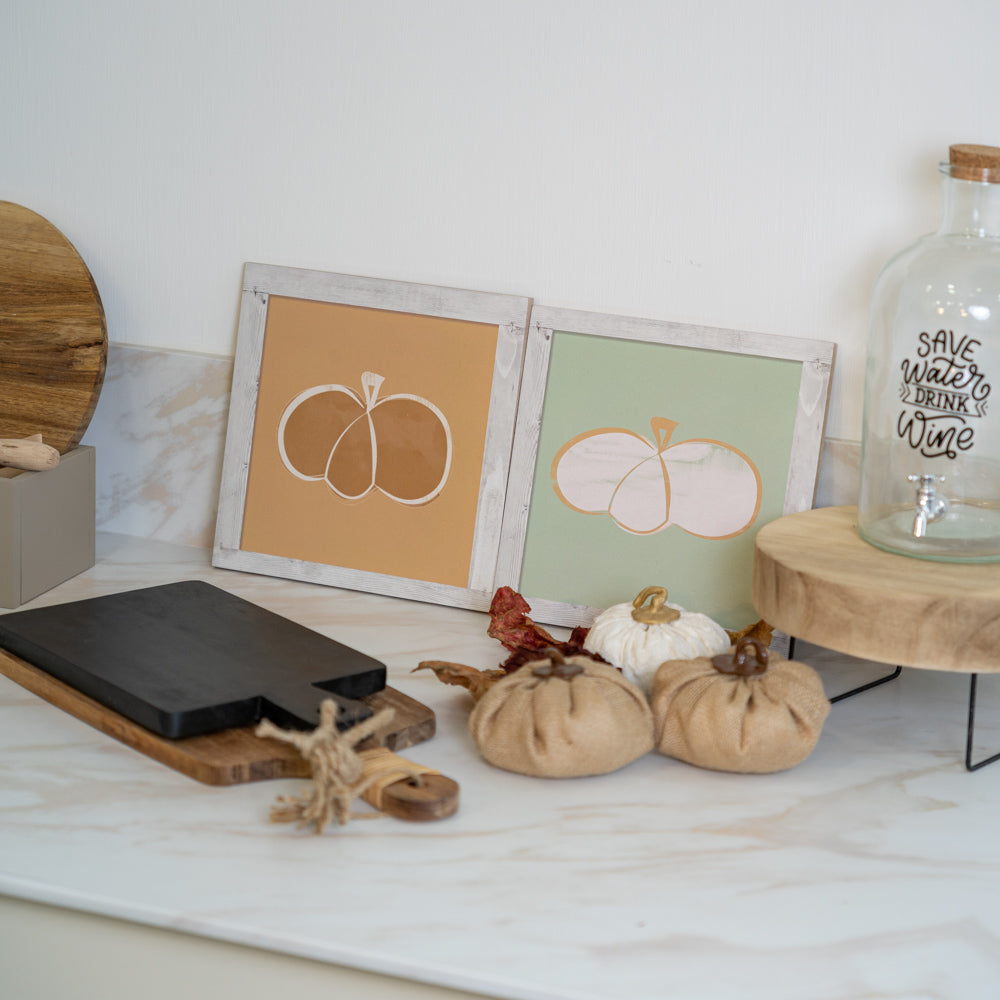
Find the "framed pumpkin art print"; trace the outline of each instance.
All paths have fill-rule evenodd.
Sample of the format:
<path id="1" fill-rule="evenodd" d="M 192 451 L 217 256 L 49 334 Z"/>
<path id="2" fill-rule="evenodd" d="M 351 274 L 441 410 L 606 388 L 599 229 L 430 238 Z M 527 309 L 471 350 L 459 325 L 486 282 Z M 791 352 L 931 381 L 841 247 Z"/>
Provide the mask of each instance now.
<path id="1" fill-rule="evenodd" d="M 536 306 L 531 313 L 497 579 L 521 593 L 531 606 L 532 618 L 555 625 L 587 625 L 599 610 L 631 600 L 646 586 L 666 586 L 669 601 L 705 614 L 734 631 L 757 620 L 751 601 L 753 551 L 756 532 L 771 519 L 812 506 L 834 353 L 833 343 Z"/>
<path id="2" fill-rule="evenodd" d="M 463 607 L 486 609 L 492 596 L 530 298 L 256 264 L 246 264 L 213 559 L 215 566 Z"/>

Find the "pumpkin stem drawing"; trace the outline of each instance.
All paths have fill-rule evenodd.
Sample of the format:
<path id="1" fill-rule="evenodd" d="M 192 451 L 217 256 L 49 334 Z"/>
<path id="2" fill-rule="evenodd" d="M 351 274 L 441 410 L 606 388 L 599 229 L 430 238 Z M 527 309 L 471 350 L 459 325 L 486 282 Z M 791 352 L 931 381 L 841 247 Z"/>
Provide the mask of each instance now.
<path id="1" fill-rule="evenodd" d="M 762 496 L 762 480 L 755 463 L 739 449 L 718 440 L 694 438 L 670 444 L 678 422 L 658 416 L 651 419 L 652 440 L 623 428 L 601 428 L 578 434 L 559 449 L 550 467 L 554 492 L 567 507 L 584 514 L 609 514 L 619 527 L 632 534 L 653 534 L 673 525 L 696 537 L 716 540 L 734 537 L 748 529 L 758 515 Z"/>
<path id="2" fill-rule="evenodd" d="M 343 385 L 319 385 L 303 390 L 285 408 L 278 424 L 278 445 L 282 463 L 291 474 L 305 481 L 323 481 L 340 498 L 350 501 L 361 500 L 375 490 L 403 505 L 422 505 L 434 499 L 446 485 L 452 461 L 452 438 L 449 424 L 440 409 L 427 399 L 403 392 L 378 398 L 385 377 L 367 370 L 361 376 L 362 396 Z"/>
<path id="3" fill-rule="evenodd" d="M 675 421 L 666 418 L 656 417 L 650 421 L 658 451 L 662 451 L 667 445 L 674 430 L 679 424 Z"/>

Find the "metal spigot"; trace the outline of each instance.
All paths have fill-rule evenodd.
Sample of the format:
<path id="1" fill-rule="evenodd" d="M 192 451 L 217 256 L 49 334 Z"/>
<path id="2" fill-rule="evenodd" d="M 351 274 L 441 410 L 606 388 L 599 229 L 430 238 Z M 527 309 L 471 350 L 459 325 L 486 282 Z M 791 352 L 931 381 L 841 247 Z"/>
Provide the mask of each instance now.
<path id="1" fill-rule="evenodd" d="M 925 536 L 928 523 L 933 523 L 946 517 L 949 507 L 948 500 L 937 492 L 937 484 L 944 482 L 945 477 L 931 474 L 908 475 L 908 481 L 918 484 L 916 495 L 916 507 L 912 532 L 914 538 L 921 538 Z"/>

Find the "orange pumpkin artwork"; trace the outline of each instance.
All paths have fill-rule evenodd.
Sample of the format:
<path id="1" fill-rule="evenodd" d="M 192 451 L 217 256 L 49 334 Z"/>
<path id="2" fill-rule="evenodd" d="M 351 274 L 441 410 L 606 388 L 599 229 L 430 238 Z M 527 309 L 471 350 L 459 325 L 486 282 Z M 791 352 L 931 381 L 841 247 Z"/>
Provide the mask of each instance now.
<path id="1" fill-rule="evenodd" d="M 302 391 L 283 409 L 278 428 L 278 443 L 281 460 L 291 474 L 305 481 L 323 481 L 341 500 L 359 501 L 375 490 L 403 505 L 423 505 L 437 497 L 447 482 L 452 460 L 452 435 L 444 414 L 429 400 L 405 392 L 378 398 L 384 376 L 365 371 L 361 377 L 363 396 L 343 385 L 318 385 Z"/>
<path id="2" fill-rule="evenodd" d="M 651 419 L 652 440 L 623 428 L 601 428 L 577 435 L 560 448 L 551 465 L 552 482 L 559 499 L 571 509 L 586 514 L 607 514 L 626 532 L 642 535 L 652 534 L 674 525 L 694 536 L 712 540 L 735 537 L 748 529 L 759 513 L 762 495 L 761 475 L 750 457 L 731 445 L 711 439 L 692 439 L 669 443 L 678 422 L 658 417 Z"/>

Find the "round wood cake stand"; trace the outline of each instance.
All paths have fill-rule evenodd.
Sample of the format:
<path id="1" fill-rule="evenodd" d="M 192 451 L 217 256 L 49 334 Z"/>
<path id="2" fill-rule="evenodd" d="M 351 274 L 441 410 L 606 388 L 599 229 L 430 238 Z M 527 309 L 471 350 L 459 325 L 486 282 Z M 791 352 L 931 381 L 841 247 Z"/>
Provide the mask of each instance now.
<path id="1" fill-rule="evenodd" d="M 902 666 L 972 674 L 966 764 L 970 771 L 1000 758 L 1000 754 L 973 765 L 971 755 L 977 673 L 1000 673 L 1000 563 L 962 564 L 929 561 L 884 552 L 861 539 L 856 530 L 856 506 L 815 509 L 782 517 L 762 528 L 756 539 L 753 579 L 753 604 L 764 620 L 790 635 L 854 657 Z M 880 683 L 898 675 L 898 671 L 874 683 Z"/>

